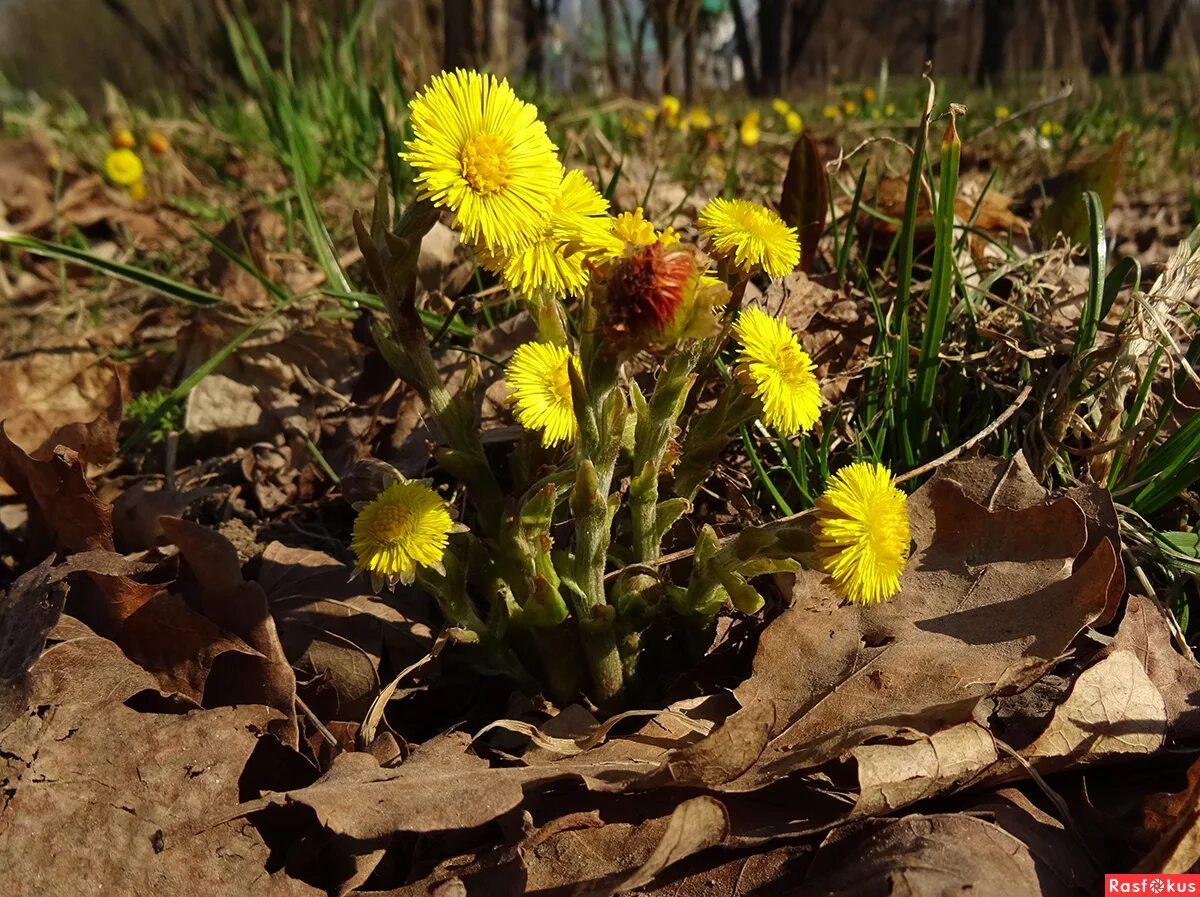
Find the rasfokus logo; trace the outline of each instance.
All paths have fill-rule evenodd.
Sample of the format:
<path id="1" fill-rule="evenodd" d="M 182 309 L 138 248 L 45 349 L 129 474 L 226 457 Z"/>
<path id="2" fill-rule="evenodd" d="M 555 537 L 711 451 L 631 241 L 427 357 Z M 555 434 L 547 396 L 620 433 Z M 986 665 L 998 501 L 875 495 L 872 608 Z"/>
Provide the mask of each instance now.
<path id="1" fill-rule="evenodd" d="M 1109 874 L 1105 876 L 1105 895 L 1133 894 L 1144 895 L 1200 894 L 1200 874 Z"/>

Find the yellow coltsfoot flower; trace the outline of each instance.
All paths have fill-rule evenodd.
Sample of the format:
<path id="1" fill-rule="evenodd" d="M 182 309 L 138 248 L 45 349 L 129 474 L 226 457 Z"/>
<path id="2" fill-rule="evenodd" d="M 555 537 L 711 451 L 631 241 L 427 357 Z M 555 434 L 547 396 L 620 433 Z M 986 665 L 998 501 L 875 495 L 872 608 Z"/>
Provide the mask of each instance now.
<path id="1" fill-rule="evenodd" d="M 108 152 L 104 162 L 104 170 L 109 181 L 118 186 L 127 188 L 141 181 L 144 174 L 144 166 L 139 156 L 129 148 L 119 148 Z"/>
<path id="2" fill-rule="evenodd" d="M 584 261 L 617 251 L 611 232 L 613 221 L 608 215 L 608 203 L 581 171 L 573 170 L 564 173 L 547 218 L 530 228 L 539 232 L 532 242 L 508 252 L 490 250 L 485 246 L 476 247 L 477 257 L 484 268 L 501 277 L 506 285 L 530 297 L 541 294 L 560 298 L 579 294 L 587 284 L 589 275 Z"/>
<path id="3" fill-rule="evenodd" d="M 789 436 L 809 430 L 819 417 L 822 400 L 814 364 L 784 320 L 769 316 L 758 307 L 741 311 L 733 326 L 734 333 L 741 344 L 736 375 L 745 388 L 763 404 L 763 422 Z"/>
<path id="4" fill-rule="evenodd" d="M 526 429 L 541 431 L 543 447 L 551 447 L 562 442 L 573 443 L 578 427 L 573 405 L 568 364 L 579 370 L 579 361 L 566 348 L 551 343 L 533 342 L 518 347 L 506 368 L 505 379 L 510 389 L 517 420 Z"/>
<path id="5" fill-rule="evenodd" d="M 358 567 L 372 576 L 373 583 L 411 583 L 419 566 L 439 569 L 448 543 L 448 536 L 456 528 L 443 498 L 422 482 L 402 480 L 389 486 L 359 511 L 353 527 L 352 544 Z"/>
<path id="6" fill-rule="evenodd" d="M 760 119 L 760 115 L 757 110 L 753 110 L 744 117 L 739 125 L 739 138 L 742 144 L 748 148 L 757 145 L 760 139 L 760 130 L 759 125 Z"/>
<path id="7" fill-rule="evenodd" d="M 802 132 L 803 128 L 803 120 L 800 114 L 794 111 L 788 111 L 785 117 L 785 123 L 789 132 L 793 134 L 798 134 Z"/>
<path id="8" fill-rule="evenodd" d="M 827 491 L 816 503 L 815 533 L 818 557 L 840 595 L 853 603 L 863 605 L 881 602 L 893 596 L 900 589 L 900 578 L 909 555 L 910 535 L 905 494 L 896 486 L 889 470 L 879 463 L 856 462 L 836 472 Z"/>
<path id="9" fill-rule="evenodd" d="M 800 247 L 796 229 L 788 227 L 777 213 L 758 204 L 742 200 L 729 200 L 718 198 L 712 200 L 701 210 L 697 222 L 700 231 L 710 240 L 715 253 L 729 261 L 741 272 L 748 273 L 761 266 L 772 278 L 782 278 L 794 270 L 800 259 Z"/>
<path id="10" fill-rule="evenodd" d="M 416 179 L 420 197 L 452 211 L 467 241 L 507 252 L 535 240 L 559 188 L 563 171 L 535 106 L 519 100 L 507 81 L 473 71 L 458 70 L 437 76 L 409 104 L 414 137 L 402 155 L 418 172 Z"/>
<path id="11" fill-rule="evenodd" d="M 657 242 L 665 247 L 674 245 L 680 242 L 679 234 L 670 226 L 661 231 L 657 231 L 653 223 L 646 219 L 643 208 L 639 206 L 632 212 L 622 212 L 613 219 L 612 236 L 620 241 L 637 245 L 648 246 Z"/>

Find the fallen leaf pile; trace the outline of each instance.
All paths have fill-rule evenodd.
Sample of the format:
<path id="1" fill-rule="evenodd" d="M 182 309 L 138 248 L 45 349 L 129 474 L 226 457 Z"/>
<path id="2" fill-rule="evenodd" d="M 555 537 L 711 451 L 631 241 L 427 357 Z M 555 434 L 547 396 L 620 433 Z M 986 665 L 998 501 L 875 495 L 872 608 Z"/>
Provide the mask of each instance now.
<path id="1" fill-rule="evenodd" d="M 779 580 L 787 605 L 760 630 L 748 675 L 683 694 L 661 709 L 632 710 L 602 723 L 583 706 L 555 708 L 468 673 L 458 647 L 446 646 L 435 611 L 415 592 L 371 594 L 336 555 L 258 535 L 248 546 L 168 508 L 157 519 L 157 541 L 122 555 L 114 542 L 114 507 L 96 493 L 114 448 L 122 380 L 92 374 L 35 417 L 12 414 L 13 434 L 0 430 L 0 475 L 27 511 L 17 539 L 26 567 L 0 600 L 0 852 L 12 893 L 498 895 L 946 894 L 1093 894 L 1106 870 L 1191 868 L 1200 858 L 1196 779 L 1187 757 L 1200 743 L 1200 669 L 1175 649 L 1166 617 L 1152 598 L 1126 592 L 1115 513 L 1108 494 L 1092 485 L 1049 496 L 1022 460 L 963 460 L 945 466 L 909 501 L 914 550 L 899 597 L 881 606 L 841 604 L 817 572 Z M 67 419 L 85 405 L 101 411 L 88 421 Z"/>

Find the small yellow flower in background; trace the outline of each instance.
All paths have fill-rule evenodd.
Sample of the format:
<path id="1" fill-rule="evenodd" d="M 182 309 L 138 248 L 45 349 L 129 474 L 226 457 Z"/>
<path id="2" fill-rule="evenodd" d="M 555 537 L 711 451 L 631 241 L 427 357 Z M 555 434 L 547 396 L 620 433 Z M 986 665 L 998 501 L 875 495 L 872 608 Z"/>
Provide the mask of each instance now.
<path id="1" fill-rule="evenodd" d="M 1047 138 L 1057 137 L 1063 135 L 1063 128 L 1060 123 L 1047 120 L 1041 123 L 1039 130 L 1042 137 Z"/>
<path id="2" fill-rule="evenodd" d="M 539 232 L 529 224 L 545 219 L 561 180 L 562 167 L 535 106 L 518 99 L 507 81 L 473 71 L 459 70 L 437 76 L 409 104 L 414 137 L 402 155 L 418 172 L 416 180 L 420 197 L 452 211 L 466 240 L 492 249 L 511 250 L 531 241 Z"/>
<path id="3" fill-rule="evenodd" d="M 691 127 L 701 130 L 705 130 L 711 128 L 713 124 L 712 118 L 706 110 L 700 107 L 694 107 L 689 111 L 688 122 Z"/>
<path id="4" fill-rule="evenodd" d="M 131 184 L 127 188 L 127 193 L 132 201 L 139 202 L 145 198 L 146 194 L 146 187 L 144 181 L 139 180 Z"/>
<path id="5" fill-rule="evenodd" d="M 667 94 L 660 100 L 660 111 L 668 118 L 678 117 L 681 107 L 680 101 L 672 95 Z"/>
<path id="6" fill-rule="evenodd" d="M 827 119 L 834 120 L 839 118 L 841 114 L 840 110 L 836 105 L 830 104 L 823 107 L 823 117 Z"/>
<path id="7" fill-rule="evenodd" d="M 162 156 L 169 150 L 170 146 L 168 139 L 160 132 L 156 130 L 152 130 L 146 136 L 146 145 L 151 154 Z"/>
<path id="8" fill-rule="evenodd" d="M 809 430 L 818 419 L 821 405 L 820 387 L 815 375 L 814 364 L 784 320 L 771 317 L 757 307 L 741 311 L 732 329 L 741 344 L 736 371 L 737 378 L 763 405 L 763 422 L 789 436 Z"/>
<path id="9" fill-rule="evenodd" d="M 393 583 L 397 581 L 412 583 L 418 565 L 435 568 L 439 567 L 448 543 L 448 535 L 454 528 L 453 521 L 444 501 L 428 486 L 418 482 L 401 480 L 389 486 L 360 510 L 354 524 L 351 544 L 359 567 L 376 578 Z"/>
<path id="10" fill-rule="evenodd" d="M 476 254 L 481 265 L 492 273 L 500 275 L 507 286 L 530 297 L 543 292 L 559 298 L 580 293 L 589 280 L 584 259 L 613 251 L 608 204 L 582 172 L 572 170 L 564 173 L 547 218 L 534 226 L 541 229 L 533 241 L 507 253 L 477 247 Z"/>
<path id="11" fill-rule="evenodd" d="M 790 110 L 789 104 L 783 98 L 777 98 L 772 101 L 772 108 L 775 113 L 780 116 L 786 116 Z"/>
<path id="12" fill-rule="evenodd" d="M 836 472 L 827 491 L 816 503 L 815 534 L 818 554 L 838 593 L 853 603 L 863 605 L 881 602 L 893 596 L 900 589 L 900 578 L 909 554 L 910 535 L 905 494 L 896 486 L 889 470 L 878 463 L 856 462 Z"/>
<path id="13" fill-rule="evenodd" d="M 856 114 L 858 110 L 857 104 L 853 101 L 849 100 L 844 100 L 841 105 L 841 112 L 848 117 Z"/>
<path id="14" fill-rule="evenodd" d="M 505 378 L 515 405 L 515 414 L 518 422 L 527 429 L 542 431 L 542 445 L 549 448 L 562 442 L 572 442 L 577 432 L 577 421 L 574 413 L 568 365 L 573 363 L 578 371 L 578 360 L 564 347 L 548 343 L 533 342 L 521 345 L 514 353 L 506 369 Z"/>
<path id="15" fill-rule="evenodd" d="M 137 144 L 134 135 L 128 128 L 122 127 L 116 127 L 110 133 L 110 145 L 115 149 L 131 149 Z"/>
<path id="16" fill-rule="evenodd" d="M 657 110 L 651 106 L 647 106 L 642 108 L 642 115 L 646 122 L 653 122 L 657 117 Z"/>
<path id="17" fill-rule="evenodd" d="M 893 117 L 896 113 L 896 105 L 892 102 L 888 102 L 884 108 L 884 115 L 888 117 Z"/>
<path id="18" fill-rule="evenodd" d="M 751 110 L 742 120 L 739 126 L 739 138 L 742 144 L 747 147 L 753 147 L 759 142 L 760 136 L 760 131 L 759 127 L 760 115 L 757 110 Z"/>
<path id="19" fill-rule="evenodd" d="M 876 98 L 876 92 L 871 86 L 865 86 L 862 91 L 862 99 L 864 103 L 868 105 L 875 102 Z"/>
<path id="20" fill-rule="evenodd" d="M 128 187 L 140 181 L 144 174 L 144 166 L 139 156 L 129 148 L 119 148 L 111 151 L 107 154 L 104 163 L 105 174 L 110 181 L 117 186 Z"/>
<path id="21" fill-rule="evenodd" d="M 995 107 L 994 116 L 996 120 L 1000 120 L 1008 118 L 1010 115 L 1010 109 L 1005 105 L 999 105 Z"/>
<path id="22" fill-rule="evenodd" d="M 737 269 L 746 274 L 760 266 L 772 278 L 782 278 L 794 270 L 800 259 L 800 248 L 796 228 L 789 228 L 777 213 L 758 204 L 743 200 L 718 198 L 710 201 L 701 211 L 696 222 L 700 230 L 710 241 L 715 253 L 732 262 Z"/>
<path id="23" fill-rule="evenodd" d="M 786 126 L 789 132 L 793 134 L 798 134 L 802 132 L 803 128 L 803 120 L 799 113 L 792 111 L 788 111 L 785 117 Z"/>
<path id="24" fill-rule="evenodd" d="M 673 227 L 669 226 L 660 232 L 656 230 L 653 224 L 644 217 L 644 209 L 639 206 L 632 212 L 622 212 L 613 219 L 612 236 L 623 242 L 638 245 L 647 246 L 657 242 L 666 247 L 680 242 L 680 237 Z"/>
<path id="25" fill-rule="evenodd" d="M 882 113 L 880 109 L 876 107 L 877 108 L 872 108 L 870 115 L 872 120 L 879 121 L 882 117 Z"/>

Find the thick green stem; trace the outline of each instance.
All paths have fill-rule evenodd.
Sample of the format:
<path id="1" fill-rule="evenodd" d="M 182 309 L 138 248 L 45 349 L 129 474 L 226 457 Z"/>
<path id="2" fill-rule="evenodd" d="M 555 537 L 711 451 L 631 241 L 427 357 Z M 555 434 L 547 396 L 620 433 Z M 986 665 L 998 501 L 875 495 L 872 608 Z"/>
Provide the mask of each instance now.
<path id="1" fill-rule="evenodd" d="M 658 558 L 661 535 L 657 522 L 660 471 L 667 444 L 692 382 L 692 370 L 699 355 L 699 344 L 691 344 L 671 357 L 660 375 L 645 411 L 636 427 L 634 445 L 634 477 L 630 485 L 629 495 L 635 563 L 643 563 Z"/>

